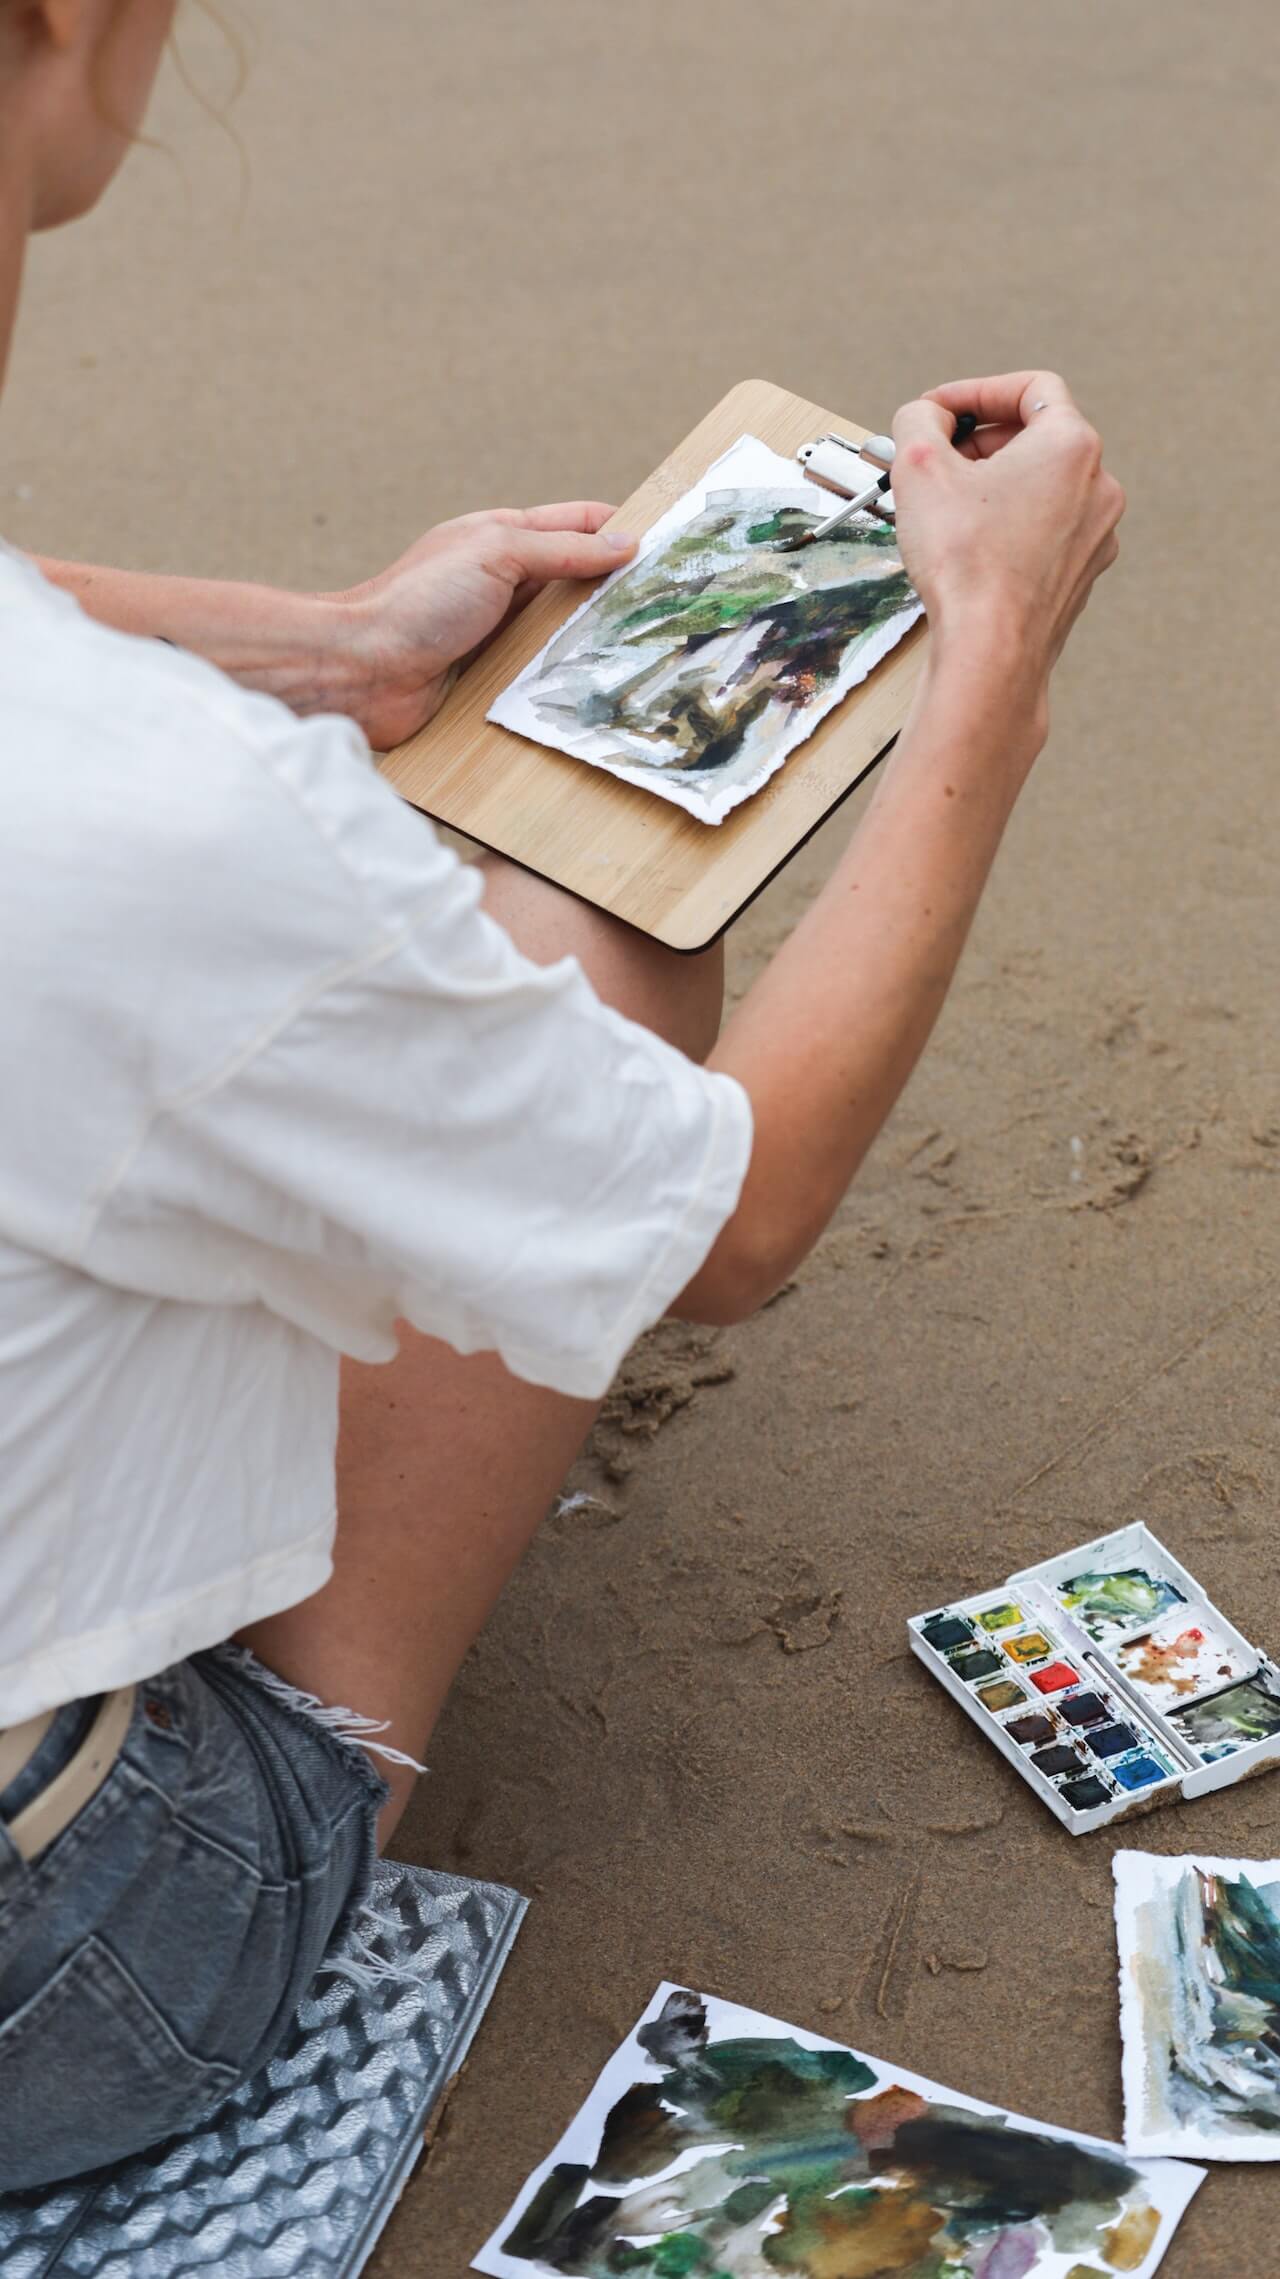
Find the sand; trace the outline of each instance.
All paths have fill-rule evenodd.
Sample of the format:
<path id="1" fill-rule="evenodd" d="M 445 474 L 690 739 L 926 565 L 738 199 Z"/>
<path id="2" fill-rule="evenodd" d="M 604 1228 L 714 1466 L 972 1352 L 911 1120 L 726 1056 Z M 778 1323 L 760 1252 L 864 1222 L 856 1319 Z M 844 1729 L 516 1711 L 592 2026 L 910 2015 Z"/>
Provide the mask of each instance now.
<path id="1" fill-rule="evenodd" d="M 248 165 L 242 215 L 237 153 L 170 81 L 155 120 L 170 156 L 142 152 L 92 223 L 36 250 L 0 458 L 0 526 L 17 543 L 130 562 L 334 585 L 374 569 L 432 519 L 487 501 L 626 492 L 732 381 L 756 371 L 878 425 L 906 393 L 945 375 L 1045 360 L 1070 373 L 1131 496 L 1123 559 L 1081 626 L 1059 679 L 1052 742 L 1021 805 L 935 1045 L 837 1220 L 787 1296 L 719 1338 L 669 1327 L 635 1356 L 571 1488 L 591 1499 L 549 1523 L 460 1680 L 399 1848 L 409 1857 L 518 1883 L 534 1905 L 471 2061 L 372 2267 L 381 2279 L 454 2279 L 662 1976 L 727 1994 L 1052 2121 L 1112 2135 L 1121 2122 L 1109 1855 L 1135 1831 L 1071 1841 L 904 1653 L 905 1615 L 1129 1517 L 1150 1521 L 1256 1637 L 1280 1650 L 1275 1361 L 1280 1300 L 1280 1087 L 1274 652 L 1274 12 L 1265 0 L 1076 0 L 1074 5 L 645 0 L 629 12 L 591 0 L 388 0 L 364 10 L 281 0 L 254 12 L 250 84 L 234 115 Z M 1170 2279 L 1270 2279 L 1276 2264 L 1267 2173 L 1213 2176 L 1166 2262 Z M 1137 1839 L 1158 1849 L 1269 1856 L 1280 1850 L 1280 1776 L 1144 1821 Z M 740 990 L 820 885 L 849 827 L 844 817 L 813 842 L 739 927 L 731 961 Z M 217 40 L 191 17 L 192 69 L 217 75 Z"/>

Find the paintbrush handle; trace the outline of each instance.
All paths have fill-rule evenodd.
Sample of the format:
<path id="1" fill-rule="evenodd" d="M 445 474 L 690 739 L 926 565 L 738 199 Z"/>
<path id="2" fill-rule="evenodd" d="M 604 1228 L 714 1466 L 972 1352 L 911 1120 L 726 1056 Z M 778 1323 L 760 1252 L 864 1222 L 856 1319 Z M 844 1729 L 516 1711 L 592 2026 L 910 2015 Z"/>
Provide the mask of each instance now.
<path id="1" fill-rule="evenodd" d="M 862 491 L 850 499 L 834 513 L 812 529 L 809 535 L 809 542 L 815 542 L 823 538 L 857 514 L 865 510 L 877 496 L 888 490 L 891 484 L 891 474 L 886 471 Z"/>

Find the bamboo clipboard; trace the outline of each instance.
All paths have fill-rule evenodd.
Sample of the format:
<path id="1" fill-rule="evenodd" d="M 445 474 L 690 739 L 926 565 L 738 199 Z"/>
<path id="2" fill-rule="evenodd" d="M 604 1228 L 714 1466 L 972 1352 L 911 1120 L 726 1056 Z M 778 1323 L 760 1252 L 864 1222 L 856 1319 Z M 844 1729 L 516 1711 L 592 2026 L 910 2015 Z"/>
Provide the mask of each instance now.
<path id="1" fill-rule="evenodd" d="M 379 763 L 397 793 L 433 819 L 524 866 L 678 951 L 693 952 L 712 943 L 882 757 L 902 726 L 922 667 L 927 630 L 922 621 L 835 709 L 762 790 L 713 827 L 655 795 L 485 720 L 486 709 L 583 599 L 586 588 L 561 581 L 546 588 L 462 676 L 435 720 Z M 859 440 L 869 431 L 762 380 L 735 386 L 617 512 L 617 525 L 641 534 L 703 475 L 710 464 L 743 433 L 754 434 L 786 456 L 832 427 Z"/>

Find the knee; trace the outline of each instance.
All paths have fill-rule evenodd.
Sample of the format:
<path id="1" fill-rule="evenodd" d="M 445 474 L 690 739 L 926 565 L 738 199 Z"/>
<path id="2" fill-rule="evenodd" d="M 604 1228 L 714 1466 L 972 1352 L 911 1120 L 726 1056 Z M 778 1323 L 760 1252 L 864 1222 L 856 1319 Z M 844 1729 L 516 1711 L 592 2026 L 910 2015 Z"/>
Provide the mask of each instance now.
<path id="1" fill-rule="evenodd" d="M 660 950 L 667 967 L 654 978 L 653 992 L 656 1017 L 648 1023 L 693 1059 L 702 1062 L 709 1055 L 719 1035 L 724 1003 L 724 946 L 718 943 L 708 950 L 686 956 Z"/>
<path id="2" fill-rule="evenodd" d="M 498 858 L 484 861 L 486 909 L 533 962 L 546 964 L 566 955 L 575 955 L 600 998 L 699 1061 L 707 1057 L 718 1035 L 723 1006 L 724 964 L 722 944 L 692 955 L 677 954 L 624 923 Z"/>

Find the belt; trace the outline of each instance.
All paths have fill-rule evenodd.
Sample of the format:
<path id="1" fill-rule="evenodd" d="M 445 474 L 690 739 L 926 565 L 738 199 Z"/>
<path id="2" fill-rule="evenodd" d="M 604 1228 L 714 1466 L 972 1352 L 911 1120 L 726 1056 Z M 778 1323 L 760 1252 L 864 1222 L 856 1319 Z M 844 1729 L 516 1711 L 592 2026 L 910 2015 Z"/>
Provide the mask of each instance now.
<path id="1" fill-rule="evenodd" d="M 41 1792 L 10 1821 L 0 1825 L 21 1858 L 30 1863 L 61 1833 L 101 1787 L 119 1756 L 133 1713 L 137 1687 L 130 1684 L 104 1695 L 89 1731 L 73 1755 Z M 50 1726 L 55 1712 L 49 1711 L 0 1733 L 0 1793 L 13 1781 L 31 1759 Z"/>

